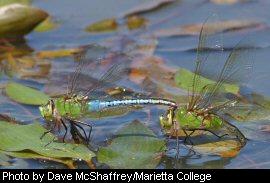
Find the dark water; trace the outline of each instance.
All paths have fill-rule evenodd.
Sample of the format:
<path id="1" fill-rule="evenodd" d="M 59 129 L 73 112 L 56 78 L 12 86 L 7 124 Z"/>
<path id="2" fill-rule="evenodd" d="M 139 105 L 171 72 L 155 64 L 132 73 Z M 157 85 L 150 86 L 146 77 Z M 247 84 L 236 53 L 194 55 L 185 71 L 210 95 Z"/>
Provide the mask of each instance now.
<path id="1" fill-rule="evenodd" d="M 80 0 L 76 1 L 72 0 L 45 1 L 39 0 L 34 0 L 32 4 L 43 9 L 49 13 L 60 25 L 57 29 L 47 32 L 40 33 L 34 32 L 26 36 L 27 44 L 36 51 L 78 47 L 78 46 L 96 42 L 100 42 L 108 38 L 118 36 L 122 34 L 128 34 L 128 32 L 124 32 L 101 34 L 91 34 L 84 31 L 84 28 L 91 23 L 107 18 L 120 16 L 126 10 L 137 5 L 147 0 L 131 0 L 127 1 L 119 0 Z M 139 34 L 151 34 L 152 31 L 162 28 L 166 28 L 184 24 L 204 22 L 207 17 L 212 13 L 218 13 L 222 20 L 240 19 L 261 21 L 268 25 L 270 24 L 270 2 L 266 0 L 256 0 L 246 3 L 239 3 L 232 5 L 217 5 L 208 1 L 180 1 L 144 15 L 152 23 L 157 22 L 166 17 L 173 16 L 162 23 L 155 24 Z M 270 148 L 270 138 L 256 139 L 250 138 L 247 144 L 235 158 L 222 158 L 218 156 L 209 156 L 205 155 L 185 156 L 189 152 L 184 146 L 180 152 L 184 155 L 177 160 L 174 159 L 174 154 L 175 140 L 168 140 L 169 150 L 158 168 L 270 168 L 270 160 L 269 156 Z M 231 48 L 240 40 L 246 36 L 250 36 L 254 38 L 255 46 L 259 48 L 254 55 L 256 55 L 251 79 L 248 84 L 248 88 L 254 92 L 266 96 L 270 96 L 270 86 L 268 82 L 270 66 L 269 62 L 270 50 L 270 29 L 266 28 L 261 30 L 249 31 L 242 33 L 224 33 L 224 48 Z M 143 122 L 153 130 L 159 137 L 164 137 L 158 122 L 158 116 L 164 112 L 165 108 L 150 107 L 134 112 L 122 117 L 109 118 L 101 120 L 92 121 L 94 128 L 93 136 L 95 142 L 100 143 L 109 138 L 119 129 L 125 124 L 137 119 Z M 190 50 L 195 49 L 198 43 L 198 37 L 175 37 L 171 38 L 159 38 L 155 54 L 165 59 L 166 63 L 170 66 L 190 69 L 194 68 L 194 60 L 196 53 Z M 14 164 L 9 168 L 60 168 L 63 166 L 49 162 L 42 162 L 31 160 L 14 159 Z M 67 71 L 72 59 L 58 59 L 53 61 L 53 66 L 51 72 L 56 72 Z M 260 124 L 267 124 L 267 120 L 262 122 L 258 121 L 250 123 L 234 123 L 242 129 L 250 128 L 246 134 L 249 138 L 251 131 L 255 131 L 259 129 Z M 15 113 L 27 122 L 31 122 L 31 118 L 22 112 L 20 108 L 7 107 L 3 112 L 12 114 Z M 21 80 L 20 82 L 44 90 L 43 83 L 48 81 Z M 27 109 L 38 115 L 37 107 L 27 106 Z M 209 69 L 214 71 L 214 67 L 209 66 Z M 148 111 L 152 115 L 149 120 Z M 268 137 L 270 133 L 261 136 Z"/>

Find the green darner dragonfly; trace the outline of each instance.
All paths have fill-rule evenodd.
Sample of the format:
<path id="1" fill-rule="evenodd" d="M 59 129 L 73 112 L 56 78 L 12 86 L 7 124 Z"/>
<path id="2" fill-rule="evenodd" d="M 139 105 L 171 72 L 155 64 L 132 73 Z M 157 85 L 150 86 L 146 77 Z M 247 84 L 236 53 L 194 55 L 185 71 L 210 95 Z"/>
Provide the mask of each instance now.
<path id="1" fill-rule="evenodd" d="M 196 65 L 193 77 L 188 90 L 189 101 L 186 105 L 180 106 L 175 110 L 170 108 L 165 115 L 160 116 L 160 122 L 163 127 L 167 129 L 171 129 L 171 136 L 177 136 L 177 146 L 178 144 L 178 133 L 182 129 L 186 136 L 185 141 L 197 130 L 207 131 L 219 137 L 222 137 L 226 135 L 235 136 L 243 147 L 246 143 L 246 138 L 237 127 L 225 120 L 223 116 L 229 110 L 246 107 L 248 111 L 252 109 L 252 105 L 245 106 L 240 102 L 238 97 L 227 98 L 224 90 L 228 83 L 233 83 L 233 86 L 238 86 L 247 81 L 253 66 L 253 60 L 252 55 L 254 47 L 249 43 L 247 39 L 241 41 L 232 49 L 220 70 L 216 75 L 212 76 L 215 82 L 211 83 L 204 83 L 204 79 L 202 75 L 208 72 L 218 69 L 224 51 L 222 43 L 222 34 L 216 34 L 215 30 L 216 30 L 215 24 L 207 20 L 202 26 L 199 37 L 196 60 Z M 226 134 L 220 135 L 215 133 L 222 128 L 226 130 Z M 211 65 L 213 69 L 210 71 Z"/>
<path id="2" fill-rule="evenodd" d="M 129 71 L 128 66 L 132 59 L 125 54 L 117 52 L 109 51 L 105 48 L 95 45 L 90 45 L 83 48 L 83 51 L 77 55 L 78 65 L 68 85 L 68 92 L 64 95 L 50 99 L 47 104 L 39 107 L 40 112 L 42 116 L 46 121 L 50 122 L 51 128 L 48 132 L 58 128 L 59 130 L 63 126 L 65 129 L 65 133 L 63 137 L 63 142 L 68 132 L 68 123 L 70 128 L 70 132 L 75 142 L 79 142 L 81 141 L 86 144 L 89 144 L 92 127 L 90 124 L 80 121 L 79 119 L 86 116 L 90 113 L 101 113 L 108 108 L 117 108 L 122 106 L 147 105 L 147 104 L 168 106 L 171 108 L 175 108 L 178 106 L 174 102 L 169 100 L 158 98 L 135 97 L 127 99 L 117 99 L 111 96 L 105 95 L 97 96 L 97 93 L 99 93 L 107 87 L 113 85 L 113 83 L 126 76 Z M 90 69 L 96 65 L 106 64 L 108 62 L 115 62 L 107 71 L 94 81 L 87 83 L 91 86 L 87 86 L 85 90 L 81 89 L 77 82 L 82 79 L 81 75 L 85 72 L 94 74 L 96 70 Z M 88 135 L 82 126 L 87 126 L 89 129 Z M 88 57 L 89 54 L 91 58 Z"/>

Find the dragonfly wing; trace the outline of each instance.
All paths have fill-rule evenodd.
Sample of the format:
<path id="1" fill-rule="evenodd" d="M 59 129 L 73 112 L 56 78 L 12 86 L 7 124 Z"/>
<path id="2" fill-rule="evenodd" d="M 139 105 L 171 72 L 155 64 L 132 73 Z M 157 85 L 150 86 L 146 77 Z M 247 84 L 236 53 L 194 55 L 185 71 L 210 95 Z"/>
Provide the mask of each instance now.
<path id="1" fill-rule="evenodd" d="M 132 59 L 128 56 L 126 54 L 120 53 L 113 53 L 109 58 L 105 58 L 113 62 L 113 65 L 108 68 L 100 77 L 97 81 L 98 82 L 93 83 L 89 89 L 84 92 L 84 96 L 88 96 L 95 92 L 95 91 L 103 89 L 109 86 L 113 86 L 114 83 L 122 78 L 125 78 L 129 72 L 129 64 L 131 63 Z"/>
<path id="2" fill-rule="evenodd" d="M 188 110 L 196 110 L 204 109 L 213 108 L 214 103 L 222 103 L 226 104 L 228 100 L 223 94 L 228 83 L 234 83 L 234 90 L 237 90 L 239 84 L 247 83 L 246 82 L 250 76 L 253 64 L 254 49 L 253 45 L 249 39 L 245 39 L 239 42 L 232 50 L 229 54 L 226 60 L 224 60 L 225 54 L 223 47 L 223 37 L 221 32 L 220 34 L 220 23 L 217 15 L 212 15 L 206 20 L 202 26 L 200 33 L 196 59 L 196 65 L 193 78 L 191 82 L 191 87 L 189 90 L 189 99 Z M 202 77 L 206 75 L 212 79 L 211 83 L 206 85 Z M 224 64 L 222 67 L 222 62 Z"/>
<path id="3" fill-rule="evenodd" d="M 95 44 L 92 44 L 81 47 L 81 51 L 75 54 L 74 55 L 74 60 L 77 62 L 75 71 L 73 73 L 70 77 L 68 81 L 68 85 L 67 92 L 70 96 L 71 95 L 79 91 L 78 81 L 83 77 L 83 74 L 82 74 L 85 69 L 87 68 L 90 70 L 87 72 L 91 72 L 91 66 L 93 65 L 92 69 L 93 68 L 95 68 L 95 64 L 99 64 L 108 52 L 108 49 L 99 45 Z"/>
<path id="4" fill-rule="evenodd" d="M 76 69 L 71 78 L 68 85 L 69 86 L 68 90 L 68 94 L 72 95 L 76 93 L 79 93 L 84 96 L 88 96 L 96 91 L 109 86 L 113 86 L 114 82 L 118 81 L 124 74 L 128 72 L 128 68 L 127 66 L 131 61 L 130 57 L 129 57 L 123 53 L 115 52 L 111 51 L 107 48 L 96 45 L 88 45 L 83 48 L 81 53 L 77 54 L 75 58 L 78 62 Z M 83 82 L 87 79 L 88 81 Z"/>
<path id="5" fill-rule="evenodd" d="M 221 100 L 220 95 L 224 90 L 226 86 L 225 85 L 229 83 L 237 86 L 248 82 L 250 76 L 252 71 L 253 66 L 254 54 L 254 48 L 249 40 L 246 39 L 239 42 L 230 53 L 225 62 L 219 74 L 215 83 L 210 85 L 201 93 L 200 98 L 197 102 L 196 105 L 199 109 L 203 108 L 207 108 L 214 104 L 214 101 L 217 99 Z M 230 99 L 222 98 L 224 100 L 224 104 L 230 103 Z"/>
<path id="6" fill-rule="evenodd" d="M 201 80 L 201 75 L 204 74 L 204 70 L 207 68 L 204 66 L 209 64 L 206 62 L 212 61 L 212 62 L 220 60 L 221 54 L 210 54 L 215 51 L 215 52 L 222 53 L 223 51 L 223 43 L 222 34 L 214 34 L 215 32 L 215 26 L 218 21 L 218 17 L 215 14 L 211 16 L 202 24 L 202 27 L 200 33 L 198 47 L 197 46 L 196 64 L 193 78 L 190 85 L 189 94 L 190 92 L 189 98 L 190 96 L 188 108 L 191 109 L 193 108 L 200 98 L 200 95 L 197 94 L 201 93 L 201 92 L 203 85 L 202 87 Z"/>

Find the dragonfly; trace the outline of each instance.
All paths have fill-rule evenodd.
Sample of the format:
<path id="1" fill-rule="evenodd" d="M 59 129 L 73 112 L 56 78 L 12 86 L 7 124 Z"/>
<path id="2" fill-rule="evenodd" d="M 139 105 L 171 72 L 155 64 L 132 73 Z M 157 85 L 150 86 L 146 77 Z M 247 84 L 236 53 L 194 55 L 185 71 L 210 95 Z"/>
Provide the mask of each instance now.
<path id="1" fill-rule="evenodd" d="M 253 67 L 253 47 L 249 39 L 243 39 L 234 47 L 224 61 L 224 65 L 222 66 L 218 70 L 217 74 L 214 74 L 214 83 L 204 83 L 202 75 L 209 71 L 210 65 L 214 66 L 214 68 L 218 68 L 218 64 L 222 63 L 221 60 L 224 55 L 224 49 L 222 43 L 222 33 L 216 34 L 213 22 L 217 20 L 215 14 L 203 23 L 199 36 L 199 41 L 197 49 L 194 74 L 189 86 L 188 93 L 188 100 L 187 104 L 182 105 L 175 109 L 169 109 L 166 114 L 160 116 L 160 122 L 163 127 L 171 130 L 171 135 L 176 134 L 178 146 L 178 132 L 182 131 L 186 134 L 185 142 L 196 130 L 207 131 L 220 138 L 229 135 L 234 136 L 240 143 L 241 147 L 245 146 L 247 140 L 241 131 L 234 125 L 227 121 L 224 117 L 227 111 L 240 108 L 245 108 L 248 110 L 252 110 L 252 105 L 243 105 L 239 99 L 239 97 L 226 97 L 224 90 L 226 84 L 233 83 L 236 87 L 248 80 Z M 225 129 L 226 133 L 222 135 L 218 135 L 216 132 L 221 129 Z"/>
<path id="2" fill-rule="evenodd" d="M 75 55 L 78 64 L 68 83 L 68 90 L 66 94 L 51 98 L 49 100 L 46 104 L 39 107 L 40 114 L 46 121 L 50 122 L 50 130 L 44 133 L 41 138 L 48 133 L 56 129 L 60 130 L 62 128 L 66 129 L 63 138 L 63 143 L 68 132 L 68 125 L 69 123 L 70 133 L 74 141 L 80 143 L 89 144 L 92 127 L 90 124 L 79 120 L 79 119 L 87 116 L 88 114 L 93 112 L 102 114 L 107 109 L 115 109 L 121 107 L 145 105 L 160 105 L 169 106 L 169 108 L 176 108 L 177 104 L 170 100 L 159 98 L 140 96 L 135 95 L 128 99 L 104 95 L 102 91 L 111 86 L 116 82 L 127 76 L 129 70 L 128 66 L 132 60 L 132 58 L 126 54 L 118 51 L 108 51 L 109 49 L 96 44 L 83 47 L 82 51 L 79 54 Z M 79 87 L 78 81 L 84 77 L 82 77 L 84 72 L 88 73 L 95 72 L 93 65 L 101 66 L 107 62 L 108 60 L 115 63 L 94 81 L 89 81 L 87 86 L 83 89 Z M 84 130 L 83 126 L 89 129 L 88 133 Z"/>

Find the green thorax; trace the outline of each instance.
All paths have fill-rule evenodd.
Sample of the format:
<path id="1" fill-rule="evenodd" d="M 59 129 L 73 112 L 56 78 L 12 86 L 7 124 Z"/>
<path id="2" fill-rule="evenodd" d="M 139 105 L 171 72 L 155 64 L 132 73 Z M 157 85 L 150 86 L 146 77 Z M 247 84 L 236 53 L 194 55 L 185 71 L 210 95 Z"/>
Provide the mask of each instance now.
<path id="1" fill-rule="evenodd" d="M 175 117 L 181 128 L 188 130 L 197 129 L 201 129 L 216 130 L 222 127 L 223 121 L 221 118 L 216 115 L 212 114 L 207 114 L 201 113 L 198 111 L 187 111 L 186 107 L 182 107 L 177 110 L 175 114 Z"/>
<path id="2" fill-rule="evenodd" d="M 77 118 L 82 116 L 87 112 L 86 109 L 86 105 L 87 101 L 81 98 L 77 97 L 73 97 L 69 99 L 66 99 L 62 97 L 60 98 L 58 98 L 54 99 L 56 110 L 57 108 L 58 113 L 62 116 L 68 116 L 73 118 Z"/>

